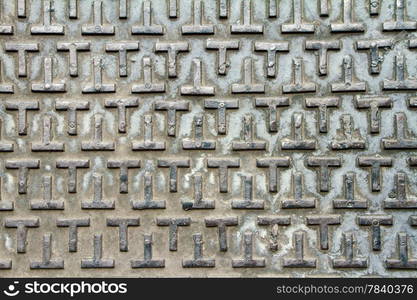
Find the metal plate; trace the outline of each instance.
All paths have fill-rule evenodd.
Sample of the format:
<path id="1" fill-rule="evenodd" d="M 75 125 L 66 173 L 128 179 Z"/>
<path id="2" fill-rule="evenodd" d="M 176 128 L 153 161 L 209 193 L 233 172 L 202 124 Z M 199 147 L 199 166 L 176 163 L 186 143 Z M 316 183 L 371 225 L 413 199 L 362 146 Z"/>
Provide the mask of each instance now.
<path id="1" fill-rule="evenodd" d="M 203 1 L 179 0 L 84 0 L 2 1 L 0 32 L 0 107 L 1 125 L 0 276 L 197 276 L 392 276 L 417 276 L 416 195 L 417 139 L 416 135 L 417 2 L 409 0 L 232 0 Z"/>

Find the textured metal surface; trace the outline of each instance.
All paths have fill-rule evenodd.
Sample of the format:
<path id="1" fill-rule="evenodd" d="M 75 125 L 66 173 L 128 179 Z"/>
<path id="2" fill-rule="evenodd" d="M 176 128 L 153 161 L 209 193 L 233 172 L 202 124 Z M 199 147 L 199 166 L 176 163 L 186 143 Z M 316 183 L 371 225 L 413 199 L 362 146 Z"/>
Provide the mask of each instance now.
<path id="1" fill-rule="evenodd" d="M 409 0 L 195 0 L 79 0 L 9 0 L 1 3 L 0 46 L 1 75 L 0 88 L 1 137 L 0 142 L 0 276 L 413 276 L 417 275 L 416 199 L 417 136 L 416 116 L 417 100 L 417 2 Z"/>

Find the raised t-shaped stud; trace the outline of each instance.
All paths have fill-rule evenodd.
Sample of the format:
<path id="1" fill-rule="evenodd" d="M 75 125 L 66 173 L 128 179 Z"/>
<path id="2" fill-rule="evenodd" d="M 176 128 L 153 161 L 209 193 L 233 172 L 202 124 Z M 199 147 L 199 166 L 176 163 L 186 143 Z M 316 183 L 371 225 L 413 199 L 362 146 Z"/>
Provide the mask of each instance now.
<path id="1" fill-rule="evenodd" d="M 127 19 L 128 15 L 128 0 L 118 0 L 119 4 L 119 19 Z"/>
<path id="2" fill-rule="evenodd" d="M 291 136 L 282 139 L 281 144 L 281 150 L 315 150 L 317 146 L 317 143 L 315 139 L 309 139 L 305 137 L 305 133 L 304 116 L 302 113 L 293 113 L 292 117 Z"/>
<path id="3" fill-rule="evenodd" d="M 169 191 L 172 192 L 177 192 L 178 184 L 178 168 L 189 168 L 190 166 L 190 159 L 181 158 L 173 159 L 165 158 L 167 159 L 158 159 L 157 163 L 158 167 L 165 168 L 169 168 Z"/>
<path id="4" fill-rule="evenodd" d="M 35 261 L 30 263 L 30 269 L 63 269 L 64 267 L 64 260 L 60 259 L 54 260 L 52 260 L 52 233 L 48 233 L 43 235 L 42 246 L 42 260 L 40 261 Z"/>
<path id="5" fill-rule="evenodd" d="M 182 264 L 183 268 L 208 268 L 215 267 L 215 259 L 204 259 L 203 256 L 203 244 L 202 234 L 200 233 L 195 233 L 197 234 L 193 234 L 194 248 L 194 259 L 188 260 L 182 260 Z"/>
<path id="6" fill-rule="evenodd" d="M 107 201 L 103 200 L 103 186 L 102 182 L 103 180 L 103 176 L 98 174 L 93 174 L 93 201 L 81 201 L 81 208 L 84 209 L 113 209 L 115 208 L 115 204 L 113 200 L 109 201 Z"/>
<path id="7" fill-rule="evenodd" d="M 417 39 L 410 39 L 408 45 L 409 43 L 409 49 L 417 49 Z"/>
<path id="8" fill-rule="evenodd" d="M 278 17 L 278 9 L 277 0 L 268 0 L 267 3 L 267 9 L 268 17 L 270 18 L 274 18 Z"/>
<path id="9" fill-rule="evenodd" d="M 412 108 L 413 108 L 417 107 L 417 97 L 412 97 L 409 99 L 408 106 Z M 417 49 L 417 39 L 412 39 L 414 40 L 409 40 L 409 45 L 407 46 L 411 49 Z"/>
<path id="10" fill-rule="evenodd" d="M 139 84 L 133 84 L 132 87 L 131 92 L 134 93 L 160 93 L 165 92 L 165 83 L 163 82 L 153 82 L 153 63 L 150 57 L 145 56 L 142 60 L 142 64 L 143 72 L 142 70 L 143 78 L 143 83 Z"/>
<path id="11" fill-rule="evenodd" d="M 227 19 L 229 14 L 229 0 L 218 0 L 218 14 L 220 19 Z"/>
<path id="12" fill-rule="evenodd" d="M 409 137 L 409 132 L 407 124 L 407 120 L 406 116 L 403 112 L 399 112 L 394 115 L 394 136 L 389 138 L 385 138 L 381 139 L 384 149 L 390 150 L 401 149 L 417 149 L 417 139 Z"/>
<path id="13" fill-rule="evenodd" d="M 90 164 L 88 159 L 74 159 L 70 160 L 66 159 L 61 159 L 63 160 L 57 160 L 56 162 L 56 166 L 57 168 L 61 168 L 68 169 L 68 177 L 67 181 L 68 187 L 68 192 L 71 193 L 76 193 L 77 191 L 77 169 L 80 168 L 89 168 Z"/>
<path id="14" fill-rule="evenodd" d="M 44 82 L 42 83 L 33 83 L 31 86 L 32 91 L 35 92 L 66 92 L 66 84 L 64 83 L 54 83 L 53 80 L 53 62 L 51 57 L 46 57 L 44 60 Z"/>
<path id="15" fill-rule="evenodd" d="M 394 80 L 384 79 L 383 84 L 383 90 L 417 90 L 417 79 L 412 79 L 408 78 L 406 65 L 405 58 L 403 54 L 398 54 L 395 58 L 394 66 L 393 70 L 394 70 Z"/>
<path id="16" fill-rule="evenodd" d="M 82 35 L 114 35 L 115 33 L 115 26 L 113 25 L 107 24 L 103 24 L 103 15 L 102 8 L 103 4 L 101 0 L 94 0 L 94 2 L 92 2 L 93 18 L 93 24 L 86 24 L 82 25 L 81 30 Z"/>
<path id="17" fill-rule="evenodd" d="M 6 218 L 4 222 L 5 229 L 6 228 L 16 228 L 16 242 L 17 246 L 16 247 L 17 253 L 26 253 L 27 245 L 27 241 L 28 229 L 31 228 L 36 228 L 40 226 L 40 223 L 39 218 L 15 219 L 17 218 Z"/>
<path id="18" fill-rule="evenodd" d="M 156 101 L 154 105 L 155 110 L 158 111 L 164 110 L 167 111 L 167 135 L 169 136 L 176 137 L 177 119 L 176 115 L 177 111 L 189 111 L 189 102 L 187 101 L 166 101 L 162 100 L 160 101 Z"/>
<path id="19" fill-rule="evenodd" d="M 327 17 L 329 14 L 330 7 L 329 0 L 319 0 L 318 4 L 319 6 L 319 15 L 322 17 Z"/>
<path id="20" fill-rule="evenodd" d="M 417 22 L 415 21 L 407 21 L 406 1 L 402 0 L 395 0 L 395 20 L 393 21 L 384 22 L 382 27 L 384 31 L 395 31 L 416 30 L 417 28 Z"/>
<path id="21" fill-rule="evenodd" d="M 0 119 L 0 152 L 13 152 L 14 150 L 14 145 L 13 143 L 9 143 L 5 142 L 4 141 L 2 138 L 2 122 Z"/>
<path id="22" fill-rule="evenodd" d="M 215 87 L 211 86 L 204 86 L 203 84 L 202 63 L 201 59 L 194 58 L 192 62 L 193 66 L 193 72 L 192 76 L 193 80 L 193 85 L 185 85 L 181 86 L 180 91 L 182 95 L 203 96 L 210 96 L 215 94 Z"/>
<path id="23" fill-rule="evenodd" d="M 288 52 L 289 50 L 289 43 L 287 42 L 255 42 L 254 45 L 254 50 L 257 51 L 265 51 L 267 55 L 266 60 L 266 73 L 268 77 L 276 77 L 277 72 L 277 56 L 278 52 Z"/>
<path id="24" fill-rule="evenodd" d="M 392 258 L 385 260 L 385 264 L 387 269 L 411 269 L 413 270 L 417 269 L 417 259 L 414 258 L 410 258 L 409 241 L 409 235 L 405 232 L 397 232 L 397 243 L 398 255 L 399 259 Z"/>
<path id="25" fill-rule="evenodd" d="M 227 193 L 228 191 L 228 169 L 231 168 L 239 168 L 240 166 L 240 159 L 238 158 L 207 158 L 207 167 L 210 168 L 218 168 L 219 170 L 219 181 L 218 185 L 219 187 L 219 192 L 223 193 Z"/>
<path id="26" fill-rule="evenodd" d="M 329 108 L 336 108 L 338 107 L 340 102 L 340 98 L 338 97 L 316 97 L 312 98 L 305 98 L 305 104 L 307 108 L 317 108 L 318 110 L 318 122 L 319 132 L 322 133 L 327 133 L 328 129 L 328 112 Z"/>
<path id="27" fill-rule="evenodd" d="M 254 259 L 253 256 L 253 249 L 254 245 L 253 240 L 253 232 L 249 231 L 246 231 L 243 235 L 243 253 L 244 251 L 243 259 L 232 259 L 232 267 L 235 268 L 252 268 L 265 267 L 265 260 L 264 258 Z"/>
<path id="28" fill-rule="evenodd" d="M 348 114 L 345 114 L 340 117 L 340 128 L 336 130 L 337 134 L 335 139 L 331 142 L 330 146 L 332 150 L 339 150 L 360 149 L 366 149 L 366 142 L 362 137 L 359 129 L 355 129 L 353 120 L 352 116 Z"/>
<path id="29" fill-rule="evenodd" d="M 243 151 L 266 150 L 267 146 L 267 142 L 258 140 L 254 140 L 255 133 L 256 131 L 252 116 L 252 115 L 248 114 L 243 117 L 243 124 L 241 134 L 241 139 L 244 141 L 232 141 L 232 150 L 237 151 Z"/>
<path id="30" fill-rule="evenodd" d="M 6 42 L 4 47 L 6 51 L 11 52 L 17 52 L 18 54 L 18 76 L 21 77 L 27 77 L 27 73 L 28 73 L 26 53 L 29 52 L 38 52 L 39 48 L 38 43 L 24 43 Z"/>
<path id="31" fill-rule="evenodd" d="M 358 159 L 358 166 L 361 167 L 371 168 L 370 178 L 371 190 L 374 192 L 380 191 L 382 182 L 381 177 L 381 171 L 382 173 L 381 167 L 391 167 L 393 163 L 393 159 L 390 157 L 383 157 L 378 155 L 376 156 L 359 156 Z"/>
<path id="32" fill-rule="evenodd" d="M 230 25 L 230 30 L 232 34 L 263 34 L 264 27 L 260 24 L 253 24 L 252 21 L 252 1 L 250 0 L 242 0 L 241 8 L 241 12 L 242 18 L 241 16 L 240 24 L 236 24 Z"/>
<path id="33" fill-rule="evenodd" d="M 119 251 L 124 252 L 128 251 L 128 227 L 133 226 L 139 226 L 140 224 L 140 219 L 138 218 L 107 218 L 106 222 L 107 226 L 112 227 L 118 227 L 119 231 Z"/>
<path id="34" fill-rule="evenodd" d="M 384 208 L 393 209 L 413 209 L 417 208 L 417 198 L 412 196 L 407 196 L 408 188 L 407 184 L 408 184 L 407 176 L 405 172 L 398 172 L 395 176 L 394 183 L 394 187 L 393 191 L 389 195 L 389 199 L 384 200 Z"/>
<path id="35" fill-rule="evenodd" d="M 31 101 L 18 101 L 20 102 L 12 101 L 7 101 L 5 102 L 5 106 L 6 110 L 18 111 L 17 119 L 18 123 L 18 134 L 21 135 L 27 135 L 28 122 L 27 121 L 27 111 L 30 110 L 39 110 L 39 102 L 35 100 Z"/>
<path id="36" fill-rule="evenodd" d="M 107 43 L 105 47 L 106 51 L 109 52 L 118 52 L 119 56 L 119 76 L 122 77 L 127 77 L 128 75 L 128 54 L 127 56 L 128 51 L 137 51 L 139 50 L 139 46 L 138 42 L 115 42 L 111 43 Z"/>
<path id="37" fill-rule="evenodd" d="M 11 269 L 12 267 L 12 261 L 10 260 L 0 260 L 0 270 Z"/>
<path id="38" fill-rule="evenodd" d="M 253 66 L 252 58 L 248 57 L 244 59 L 243 68 L 243 83 L 236 83 L 232 84 L 231 91 L 231 92 L 236 94 L 245 93 L 265 93 L 265 85 L 262 83 L 257 83 L 254 81 L 254 77 Z"/>
<path id="39" fill-rule="evenodd" d="M 152 174 L 148 171 L 146 171 L 143 177 L 143 181 L 144 191 L 143 196 L 144 200 L 136 201 L 132 201 L 131 204 L 133 209 L 141 210 L 146 209 L 163 209 L 166 207 L 165 200 L 154 200 L 153 197 L 153 178 Z"/>
<path id="40" fill-rule="evenodd" d="M 369 12 L 371 16 L 375 16 L 379 15 L 380 8 L 381 4 L 381 0 L 368 0 L 369 2 Z"/>
<path id="41" fill-rule="evenodd" d="M 204 119 L 203 115 L 196 115 L 194 118 L 194 139 L 187 138 L 182 140 L 182 146 L 184 150 L 215 150 L 216 148 L 216 142 L 212 140 L 204 140 L 204 131 L 203 129 Z"/>
<path id="42" fill-rule="evenodd" d="M 330 168 L 341 167 L 342 163 L 340 157 L 317 157 L 309 156 L 306 161 L 308 167 L 319 168 L 318 172 L 319 190 L 321 192 L 328 192 L 330 189 L 331 176 L 330 175 Z"/>
<path id="43" fill-rule="evenodd" d="M 151 5 L 151 1 L 147 0 L 143 2 L 142 11 L 142 25 L 140 25 L 132 26 L 131 31 L 133 35 L 163 35 L 164 33 L 164 27 L 165 26 L 152 24 L 152 18 L 153 10 Z"/>
<path id="44" fill-rule="evenodd" d="M 256 98 L 255 101 L 255 106 L 258 107 L 267 107 L 268 109 L 268 128 L 270 132 L 278 132 L 279 122 L 278 111 L 278 107 L 287 107 L 290 105 L 290 101 L 288 97 L 263 97 L 261 98 Z"/>
<path id="45" fill-rule="evenodd" d="M 90 225 L 90 220 L 89 218 L 77 219 L 73 219 L 59 218 L 56 222 L 57 227 L 68 227 L 68 251 L 71 252 L 77 252 L 78 248 L 78 227 L 89 227 Z"/>
<path id="46" fill-rule="evenodd" d="M 410 226 L 414 226 L 413 227 L 417 226 L 417 216 L 415 215 L 413 215 L 409 217 L 409 222 Z"/>
<path id="47" fill-rule="evenodd" d="M 306 50 L 310 50 L 317 51 L 318 53 L 318 72 L 319 76 L 323 76 L 327 75 L 328 71 L 328 51 L 333 50 L 340 50 L 340 49 L 342 45 L 341 41 L 338 40 L 334 41 L 326 41 L 313 40 L 309 41 L 305 41 L 305 48 Z"/>
<path id="48" fill-rule="evenodd" d="M 380 132 L 380 119 L 381 109 L 385 109 L 392 108 L 393 104 L 391 97 L 369 96 L 357 96 L 354 100 L 355 107 L 358 109 L 369 109 L 370 111 L 368 116 L 368 120 L 370 129 L 370 133 L 374 134 Z"/>
<path id="49" fill-rule="evenodd" d="M 295 172 L 292 176 L 292 191 L 293 197 L 288 199 L 288 198 L 282 200 L 282 209 L 307 208 L 315 208 L 316 204 L 316 199 L 311 197 L 304 197 L 304 175 L 300 172 Z"/>
<path id="50" fill-rule="evenodd" d="M 78 0 L 68 0 L 68 15 L 70 19 L 77 19 L 78 17 Z"/>
<path id="51" fill-rule="evenodd" d="M 13 211 L 14 209 L 14 202 L 12 201 L 2 199 L 2 193 L 1 176 L 0 178 L 0 212 L 3 211 Z"/>
<path id="52" fill-rule="evenodd" d="M 43 24 L 41 25 L 32 25 L 30 29 L 32 35 L 33 34 L 45 34 L 60 35 L 64 35 L 65 31 L 65 30 L 63 25 L 56 24 L 52 24 L 52 12 L 54 12 L 55 11 L 54 6 L 54 2 L 50 0 L 43 0 Z"/>
<path id="53" fill-rule="evenodd" d="M 333 207 L 336 209 L 365 209 L 368 207 L 367 200 L 360 197 L 359 199 L 355 195 L 355 182 L 356 174 L 353 172 L 349 172 L 343 176 L 344 186 L 344 199 L 337 199 L 333 200 Z"/>
<path id="54" fill-rule="evenodd" d="M 215 204 L 214 200 L 203 200 L 203 179 L 202 175 L 199 173 L 194 175 L 193 180 L 194 178 L 194 201 L 190 201 L 186 200 L 182 202 L 182 206 L 184 210 L 201 209 L 213 209 L 215 208 Z"/>
<path id="55" fill-rule="evenodd" d="M 343 0 L 343 5 L 342 9 L 343 11 L 342 18 L 342 22 L 340 23 L 331 23 L 330 25 L 331 31 L 337 33 L 358 32 L 364 32 L 365 30 L 365 25 L 362 23 L 358 23 L 353 20 L 354 16 L 354 10 L 351 2 L 356 0 Z"/>
<path id="56" fill-rule="evenodd" d="M 159 226 L 168 226 L 169 228 L 169 250 L 172 251 L 177 251 L 178 245 L 178 227 L 183 226 L 190 226 L 191 222 L 191 218 L 185 217 L 187 218 L 157 218 L 156 224 Z"/>
<path id="57" fill-rule="evenodd" d="M 115 143 L 113 142 L 107 142 L 103 141 L 103 116 L 99 114 L 95 114 L 94 117 L 93 140 L 91 141 L 83 141 L 81 144 L 81 150 L 86 151 L 114 151 L 115 149 Z"/>
<path id="58" fill-rule="evenodd" d="M 286 23 L 281 25 L 281 32 L 284 33 L 299 33 L 303 34 L 308 33 L 314 33 L 315 31 L 315 25 L 312 23 L 304 23 L 303 19 L 304 11 L 304 0 L 293 0 L 292 3 L 293 3 L 292 8 L 292 22 L 294 23 Z"/>
<path id="59" fill-rule="evenodd" d="M 164 268 L 165 266 L 165 261 L 164 259 L 160 260 L 157 260 L 153 259 L 152 247 L 153 243 L 153 238 L 152 234 L 144 234 L 144 259 L 142 260 L 131 260 L 131 268 Z"/>
<path id="60" fill-rule="evenodd" d="M 217 71 L 219 75 L 226 75 L 227 73 L 228 68 L 230 67 L 230 63 L 227 59 L 227 50 L 238 50 L 240 46 L 240 44 L 239 40 L 220 40 L 208 39 L 206 43 L 206 48 L 210 50 L 216 50 L 218 51 L 217 60 Z"/>
<path id="61" fill-rule="evenodd" d="M 0 7 L 0 20 L 1 18 L 0 25 L 0 35 L 12 35 L 14 32 L 14 26 L 12 25 L 7 25 L 2 22 L 6 21 L 7 16 L 5 16 L 3 12 L 3 8 L 4 7 Z M 2 4 L 0 4 L 0 6 L 4 5 Z M 1 1 L 0 3 L 2 3 Z"/>
<path id="62" fill-rule="evenodd" d="M 409 158 L 408 161 L 410 167 L 417 167 L 417 156 L 413 156 Z"/>
<path id="63" fill-rule="evenodd" d="M 93 256 L 92 258 L 82 259 L 81 262 L 81 268 L 85 269 L 96 268 L 114 268 L 115 263 L 113 259 L 103 259 L 103 235 L 101 234 L 94 234 L 93 243 Z"/>
<path id="64" fill-rule="evenodd" d="M 41 200 L 31 200 L 30 203 L 30 208 L 33 210 L 63 210 L 64 208 L 64 201 L 62 200 L 53 200 L 52 197 L 52 176 L 48 175 L 44 175 L 46 176 L 42 176 L 43 194 L 43 199 Z"/>
<path id="65" fill-rule="evenodd" d="M 17 0 L 16 6 L 17 10 L 17 16 L 20 18 L 26 18 L 27 9 L 26 0 Z"/>
<path id="66" fill-rule="evenodd" d="M 378 40 L 367 40 L 357 41 L 356 46 L 358 50 L 369 50 L 369 69 L 371 75 L 380 74 L 381 65 L 383 61 L 383 57 L 380 52 L 382 48 L 386 51 L 393 46 L 393 41 L 388 39 L 380 39 Z"/>
<path id="67" fill-rule="evenodd" d="M 348 232 L 342 234 L 342 242 L 341 242 L 343 250 L 343 257 L 339 258 L 332 259 L 333 268 L 367 268 L 368 264 L 368 260 L 363 258 L 355 257 L 357 251 L 356 246 L 357 242 L 353 232 Z"/>
<path id="68" fill-rule="evenodd" d="M 90 43 L 88 42 L 58 42 L 57 45 L 57 50 L 60 51 L 68 51 L 69 53 L 69 72 L 70 76 L 75 77 L 79 76 L 78 75 L 78 52 L 83 51 L 89 51 L 90 49 Z"/>
<path id="69" fill-rule="evenodd" d="M 288 157 L 272 157 L 268 158 L 258 158 L 256 159 L 256 163 L 257 167 L 262 168 L 268 168 L 269 173 L 268 171 L 269 184 L 268 184 L 270 193 L 271 192 L 277 192 L 278 190 L 279 183 L 278 172 L 278 168 L 288 168 L 290 165 L 290 158 Z"/>
<path id="70" fill-rule="evenodd" d="M 32 151 L 37 152 L 45 152 L 60 151 L 64 151 L 65 147 L 64 143 L 60 142 L 56 142 L 52 141 L 53 139 L 52 117 L 48 115 L 46 115 L 43 120 L 42 139 L 40 143 L 32 143 L 31 146 Z"/>
<path id="71" fill-rule="evenodd" d="M 179 0 L 168 0 L 168 17 L 171 18 L 177 18 L 178 16 L 178 1 L 181 1 Z"/>
<path id="72" fill-rule="evenodd" d="M 181 28 L 181 31 L 183 35 L 194 34 L 214 34 L 214 25 L 210 24 L 204 24 L 204 2 L 200 0 L 193 0 L 191 7 L 192 20 L 192 24 L 183 25 Z"/>
<path id="73" fill-rule="evenodd" d="M 306 232 L 301 230 L 293 233 L 293 244 L 295 255 L 295 257 L 291 258 L 283 258 L 282 262 L 283 268 L 316 268 L 316 259 L 312 258 L 306 258 L 304 249 L 305 245 L 305 240 Z"/>
<path id="74" fill-rule="evenodd" d="M 18 189 L 18 193 L 21 194 L 26 194 L 28 185 L 27 183 L 28 181 L 29 170 L 32 169 L 39 169 L 40 165 L 40 161 L 35 159 L 29 159 L 27 160 L 6 160 L 5 165 L 6 169 L 17 169 L 18 171 L 18 183 L 17 181 Z"/>
<path id="75" fill-rule="evenodd" d="M 306 219 L 306 224 L 310 226 L 319 226 L 319 245 L 321 250 L 328 250 L 329 248 L 329 226 L 332 225 L 332 226 L 341 224 L 341 216 L 337 215 L 321 215 L 317 216 L 307 216 Z"/>
<path id="76" fill-rule="evenodd" d="M 177 68 L 178 62 L 177 64 L 178 56 L 179 52 L 188 52 L 190 47 L 188 42 L 157 42 L 155 45 L 155 52 L 167 52 L 167 67 L 168 77 L 173 78 L 177 77 L 177 72 L 178 66 Z"/>
<path id="77" fill-rule="evenodd" d="M 129 97 L 131 98 L 112 99 L 106 100 L 105 103 L 105 107 L 108 108 L 117 108 L 118 114 L 118 132 L 121 133 L 126 133 L 126 127 L 128 123 L 127 120 L 127 109 L 130 108 L 134 107 L 138 107 L 139 103 L 139 99 L 134 97 Z"/>
<path id="78" fill-rule="evenodd" d="M 298 57 L 293 59 L 292 64 L 292 79 L 291 83 L 283 85 L 282 88 L 283 93 L 299 93 L 316 92 L 316 83 L 309 81 L 305 81 L 304 65 L 303 67 L 304 62 L 302 58 Z"/>
<path id="79" fill-rule="evenodd" d="M 77 129 L 78 125 L 77 112 L 79 110 L 89 110 L 89 102 L 87 101 L 80 101 L 56 100 L 55 105 L 55 109 L 58 111 L 67 111 L 68 118 L 67 125 L 67 133 L 70 135 L 77 135 Z"/>
<path id="80" fill-rule="evenodd" d="M 205 218 L 205 223 L 206 227 L 217 227 L 218 229 L 218 233 L 219 245 L 220 251 L 225 252 L 228 250 L 227 235 L 227 227 L 232 226 L 237 226 L 238 224 L 238 218 L 236 217 L 226 217 L 222 218 Z"/>
<path id="81" fill-rule="evenodd" d="M 393 224 L 393 216 L 391 215 L 364 215 L 362 216 L 358 216 L 357 219 L 358 224 L 362 226 L 370 226 L 371 228 L 371 232 L 372 248 L 375 252 L 381 250 L 382 241 L 381 238 L 381 226 L 392 226 Z"/>
<path id="82" fill-rule="evenodd" d="M 360 81 L 356 81 L 354 77 L 354 70 L 353 59 L 351 55 L 348 55 L 343 58 L 342 67 L 342 82 L 332 83 L 331 88 L 332 92 L 362 92 L 366 91 L 366 82 Z"/>
<path id="83" fill-rule="evenodd" d="M 128 193 L 128 170 L 134 168 L 140 168 L 140 160 L 118 160 L 112 159 L 114 160 L 109 160 L 107 163 L 107 167 L 111 169 L 115 169 L 115 168 L 120 170 L 119 175 L 119 192 L 122 193 Z"/>
<path id="84" fill-rule="evenodd" d="M 14 85 L 12 84 L 3 83 L 2 67 L 1 60 L 0 61 L 0 94 L 7 93 L 5 94 L 10 94 L 14 93 Z"/>
<path id="85" fill-rule="evenodd" d="M 254 200 L 253 197 L 254 189 L 253 176 L 251 175 L 245 175 L 243 176 L 242 177 L 242 183 L 243 199 L 236 200 L 232 200 L 231 207 L 234 209 L 264 209 L 264 200 Z"/>
<path id="86" fill-rule="evenodd" d="M 291 224 L 291 218 L 286 216 L 275 216 L 271 217 L 265 216 L 258 216 L 257 219 L 257 224 L 261 226 L 270 226 L 269 237 L 269 249 L 272 251 L 277 251 L 278 249 L 278 232 L 279 226 L 287 226 Z"/>
<path id="87" fill-rule="evenodd" d="M 239 101 L 234 99 L 228 100 L 216 100 L 208 99 L 204 101 L 204 108 L 209 109 L 217 109 L 217 133 L 222 135 L 226 134 L 227 130 L 227 114 L 226 116 L 227 109 L 238 109 L 239 107 Z"/>
<path id="88" fill-rule="evenodd" d="M 412 109 L 415 108 L 417 108 L 417 97 L 411 97 L 410 99 L 409 97 L 408 103 L 408 107 Z"/>
<path id="89" fill-rule="evenodd" d="M 102 59 L 98 57 L 94 57 L 93 59 L 92 70 L 93 75 L 92 73 L 93 80 L 92 84 L 88 84 L 83 87 L 82 92 L 83 93 L 106 93 L 115 92 L 116 88 L 115 84 L 111 83 L 105 84 L 107 83 L 103 83 L 103 64 Z"/>
<path id="90" fill-rule="evenodd" d="M 154 141 L 153 136 L 153 119 L 152 115 L 145 115 L 144 118 L 144 130 L 143 128 L 144 133 L 144 137 L 143 141 L 139 142 L 134 141 L 133 143 L 132 141 L 132 150 L 137 151 L 158 151 L 165 150 L 166 146 L 165 145 L 165 141 Z"/>

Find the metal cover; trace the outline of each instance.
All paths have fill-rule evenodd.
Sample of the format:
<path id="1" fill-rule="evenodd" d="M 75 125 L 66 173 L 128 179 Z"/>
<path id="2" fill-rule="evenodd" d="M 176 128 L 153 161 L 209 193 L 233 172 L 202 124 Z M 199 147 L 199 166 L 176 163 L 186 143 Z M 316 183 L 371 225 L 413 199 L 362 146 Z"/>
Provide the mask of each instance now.
<path id="1" fill-rule="evenodd" d="M 137 276 L 141 277 L 202 276 L 353 276 L 417 276 L 416 214 L 417 84 L 417 2 L 409 0 L 236 0 L 196 1 L 188 0 L 62 0 L 2 1 L 0 32 L 0 107 L 1 125 L 0 276 Z"/>

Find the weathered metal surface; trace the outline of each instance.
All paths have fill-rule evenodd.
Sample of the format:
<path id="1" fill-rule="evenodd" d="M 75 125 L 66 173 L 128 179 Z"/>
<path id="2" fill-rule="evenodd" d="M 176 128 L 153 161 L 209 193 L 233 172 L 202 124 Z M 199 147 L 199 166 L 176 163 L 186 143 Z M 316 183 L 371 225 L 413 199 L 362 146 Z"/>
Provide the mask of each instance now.
<path id="1" fill-rule="evenodd" d="M 154 0 L 1 0 L 0 37 L 0 108 L 1 126 L 0 153 L 0 276 L 417 276 L 417 271 L 417 187 L 417 115 L 417 2 L 409 0 Z"/>

